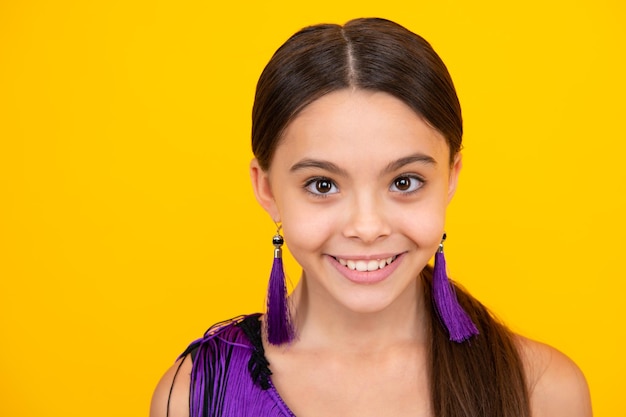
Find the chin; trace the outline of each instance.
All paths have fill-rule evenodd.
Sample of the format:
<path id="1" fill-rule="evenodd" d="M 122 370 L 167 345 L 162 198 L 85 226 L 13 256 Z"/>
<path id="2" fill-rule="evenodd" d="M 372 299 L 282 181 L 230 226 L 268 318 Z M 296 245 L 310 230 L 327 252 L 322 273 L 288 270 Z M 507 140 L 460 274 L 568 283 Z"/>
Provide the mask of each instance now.
<path id="1" fill-rule="evenodd" d="M 339 302 L 343 308 L 354 314 L 372 315 L 385 312 L 394 305 L 397 298 L 393 298 L 381 296 L 364 296 L 357 299 L 341 300 Z"/>

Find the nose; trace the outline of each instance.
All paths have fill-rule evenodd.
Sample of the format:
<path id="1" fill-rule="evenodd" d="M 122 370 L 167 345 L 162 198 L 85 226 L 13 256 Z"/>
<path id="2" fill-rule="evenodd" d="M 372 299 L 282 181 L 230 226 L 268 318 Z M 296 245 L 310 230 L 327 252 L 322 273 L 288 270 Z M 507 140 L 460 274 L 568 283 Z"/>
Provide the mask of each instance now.
<path id="1" fill-rule="evenodd" d="M 388 213 L 385 209 L 383 203 L 374 196 L 370 195 L 363 195 L 357 196 L 351 201 L 350 207 L 346 209 L 346 220 L 343 232 L 343 236 L 353 239 L 358 239 L 365 243 L 371 243 L 388 235 L 392 232 L 388 219 Z"/>

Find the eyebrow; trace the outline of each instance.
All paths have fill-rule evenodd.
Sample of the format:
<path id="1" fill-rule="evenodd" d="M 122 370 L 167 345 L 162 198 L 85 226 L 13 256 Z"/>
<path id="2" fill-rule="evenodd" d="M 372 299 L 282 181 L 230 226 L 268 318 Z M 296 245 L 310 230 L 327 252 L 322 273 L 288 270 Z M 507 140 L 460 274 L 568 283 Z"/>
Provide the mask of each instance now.
<path id="1" fill-rule="evenodd" d="M 347 176 L 347 172 L 333 163 L 328 161 L 318 160 L 306 158 L 300 161 L 295 164 L 290 168 L 290 172 L 295 172 L 300 170 L 313 168 L 317 169 L 321 169 L 341 176 Z"/>
<path id="2" fill-rule="evenodd" d="M 290 169 L 290 172 L 294 172 L 306 169 L 320 169 L 342 176 L 348 176 L 347 171 L 333 163 L 328 161 L 306 158 L 294 164 Z M 422 163 L 428 165 L 436 165 L 437 163 L 433 157 L 425 154 L 418 153 L 401 158 L 388 164 L 383 171 L 385 173 L 392 172 L 412 163 Z"/>
<path id="3" fill-rule="evenodd" d="M 437 164 L 436 160 L 432 157 L 426 154 L 416 153 L 417 154 L 410 155 L 406 157 L 401 158 L 388 164 L 384 171 L 382 171 L 387 173 L 395 171 L 409 164 L 414 163 L 422 163 L 428 165 L 436 166 Z"/>

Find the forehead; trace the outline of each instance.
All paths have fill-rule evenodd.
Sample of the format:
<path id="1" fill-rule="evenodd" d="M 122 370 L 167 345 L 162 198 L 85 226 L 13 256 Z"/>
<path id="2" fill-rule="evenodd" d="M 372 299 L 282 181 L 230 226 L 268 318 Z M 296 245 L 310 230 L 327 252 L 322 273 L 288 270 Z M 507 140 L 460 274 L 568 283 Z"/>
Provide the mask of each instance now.
<path id="1" fill-rule="evenodd" d="M 442 164 L 448 160 L 449 152 L 447 143 L 443 135 L 424 121 L 422 117 L 402 101 L 391 95 L 383 92 L 357 89 L 344 89 L 326 95 L 316 100 L 304 108 L 286 128 L 274 156 L 274 162 L 280 163 L 281 159 L 296 158 L 302 154 L 311 157 L 328 159 L 349 157 L 362 163 L 368 163 L 381 158 L 373 158 L 371 154 L 383 158 L 400 158 L 408 154 L 419 152 L 430 155 Z"/>

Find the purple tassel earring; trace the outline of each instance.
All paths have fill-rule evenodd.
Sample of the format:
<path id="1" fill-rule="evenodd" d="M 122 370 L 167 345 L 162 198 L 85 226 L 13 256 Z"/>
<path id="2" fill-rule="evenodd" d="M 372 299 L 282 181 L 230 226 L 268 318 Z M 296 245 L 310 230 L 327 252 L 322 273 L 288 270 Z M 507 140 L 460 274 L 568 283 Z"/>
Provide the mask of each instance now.
<path id="1" fill-rule="evenodd" d="M 435 306 L 444 325 L 448 329 L 450 340 L 459 343 L 469 339 L 473 336 L 479 334 L 478 330 L 467 313 L 459 304 L 454 287 L 447 277 L 445 259 L 443 251 L 443 244 L 447 236 L 444 232 L 438 251 L 435 256 L 435 260 L 433 278 L 433 295 Z"/>
<path id="2" fill-rule="evenodd" d="M 290 314 L 287 298 L 287 291 L 282 259 L 282 246 L 284 242 L 283 238 L 280 233 L 281 226 L 277 226 L 277 230 L 276 234 L 273 238 L 274 252 L 274 259 L 268 287 L 267 304 L 267 310 L 265 320 L 268 342 L 274 345 L 279 345 L 290 342 L 294 339 L 295 333 Z"/>

